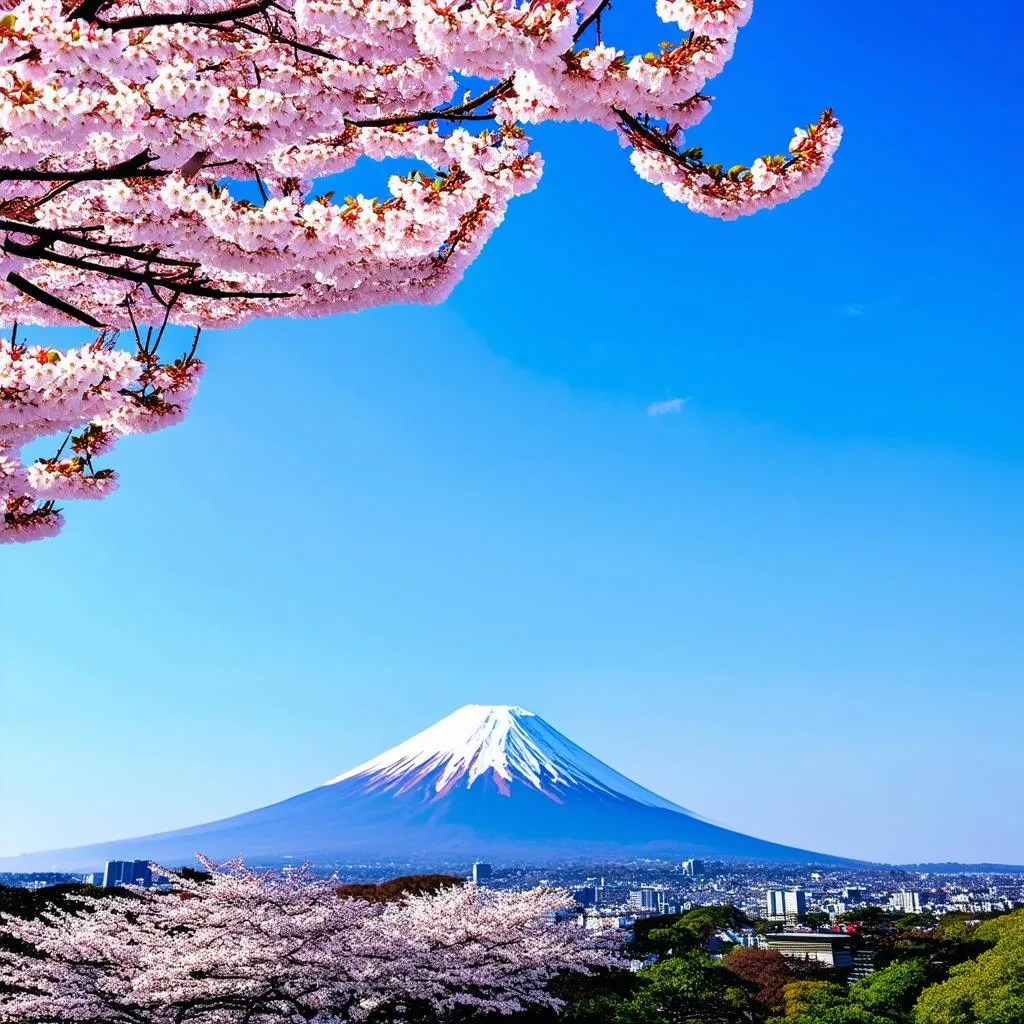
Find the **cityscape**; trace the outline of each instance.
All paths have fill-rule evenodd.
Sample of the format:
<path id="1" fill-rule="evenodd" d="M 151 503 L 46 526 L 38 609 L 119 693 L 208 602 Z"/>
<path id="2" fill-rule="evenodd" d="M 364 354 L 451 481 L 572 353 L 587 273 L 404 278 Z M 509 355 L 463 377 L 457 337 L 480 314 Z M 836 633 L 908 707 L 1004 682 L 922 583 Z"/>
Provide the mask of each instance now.
<path id="1" fill-rule="evenodd" d="M 993 916 L 1024 907 L 1024 870 L 919 871 L 881 866 L 836 869 L 827 867 L 730 865 L 696 859 L 679 862 L 645 861 L 619 865 L 501 866 L 479 861 L 470 865 L 444 864 L 438 867 L 488 889 L 516 891 L 542 886 L 568 890 L 580 925 L 590 929 L 629 930 L 638 918 L 682 914 L 701 906 L 730 906 L 778 931 L 789 929 L 828 931 L 845 928 L 842 918 L 866 907 L 878 907 L 896 919 L 920 914 L 937 920 L 948 914 Z M 101 888 L 162 886 L 169 883 L 148 861 L 108 861 L 100 871 L 84 873 L 0 873 L 0 885 L 39 889 L 57 885 L 84 885 Z M 346 883 L 376 883 L 422 870 L 422 866 L 394 862 L 375 865 L 339 865 L 317 869 L 323 874 L 333 874 Z M 755 935 L 732 936 L 732 941 L 752 945 Z"/>

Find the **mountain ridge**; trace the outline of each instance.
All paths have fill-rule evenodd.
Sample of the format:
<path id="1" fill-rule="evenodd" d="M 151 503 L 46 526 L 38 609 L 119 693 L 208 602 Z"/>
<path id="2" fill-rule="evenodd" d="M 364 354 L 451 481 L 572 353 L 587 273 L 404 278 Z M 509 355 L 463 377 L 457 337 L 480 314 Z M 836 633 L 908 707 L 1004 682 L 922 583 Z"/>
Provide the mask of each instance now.
<path id="1" fill-rule="evenodd" d="M 444 860 L 550 863 L 590 858 L 695 857 L 748 862 L 846 864 L 857 862 L 758 839 L 717 825 L 635 783 L 567 738 L 538 715 L 514 705 L 466 705 L 402 743 L 306 792 L 248 812 L 174 831 L 74 848 L 0 858 L 0 870 L 91 870 L 107 859 L 149 859 L 168 865 L 190 862 L 198 852 L 220 861 L 240 856 L 259 865 L 306 859 L 320 864 L 386 860 L 429 865 Z"/>
<path id="2" fill-rule="evenodd" d="M 386 779 L 397 777 L 407 786 L 411 775 L 418 780 L 437 768 L 441 773 L 436 786 L 439 796 L 464 779 L 469 787 L 488 772 L 500 789 L 520 780 L 557 799 L 557 793 L 544 789 L 545 779 L 556 789 L 567 786 L 589 786 L 655 806 L 700 817 L 693 812 L 642 787 L 573 743 L 533 712 L 514 705 L 486 705 L 468 704 L 402 743 L 324 783 L 330 785 L 360 777 L 370 777 L 372 784 L 383 785 Z"/>

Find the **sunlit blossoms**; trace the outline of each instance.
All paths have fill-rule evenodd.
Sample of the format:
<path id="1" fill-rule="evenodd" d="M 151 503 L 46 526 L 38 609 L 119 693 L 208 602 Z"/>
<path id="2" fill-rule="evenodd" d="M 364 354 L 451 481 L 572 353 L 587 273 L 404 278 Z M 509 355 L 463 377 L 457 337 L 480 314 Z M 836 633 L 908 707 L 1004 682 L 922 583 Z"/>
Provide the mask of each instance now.
<path id="1" fill-rule="evenodd" d="M 722 168 L 704 165 L 700 149 L 685 150 L 681 153 L 665 145 L 660 137 L 635 120 L 629 118 L 626 133 L 634 147 L 631 160 L 638 174 L 647 181 L 661 185 L 668 198 L 684 203 L 692 210 L 728 220 L 774 206 L 793 198 L 818 184 L 830 166 L 841 137 L 841 129 L 831 111 L 826 111 L 818 122 L 796 132 L 790 144 L 788 157 L 780 155 L 760 157 L 749 167 L 738 165 L 723 173 Z"/>
<path id="2" fill-rule="evenodd" d="M 817 183 L 831 162 L 842 131 L 830 112 L 794 138 L 789 150 L 732 166 L 710 163 L 683 135 L 711 111 L 706 87 L 733 55 L 737 33 L 751 15 L 753 0 L 653 0 L 658 16 L 683 37 L 639 56 L 615 46 L 614 11 L 605 0 L 178 0 L 0 0 L 0 316 L 24 324 L 84 323 L 103 332 L 152 324 L 233 326 L 259 316 L 319 316 L 396 302 L 439 302 L 447 296 L 501 221 L 511 199 L 537 186 L 542 164 L 521 127 L 545 121 L 588 120 L 617 133 L 639 175 L 693 210 L 726 219 L 778 205 Z M 141 405 L 104 406 L 96 390 L 73 402 L 33 379 L 10 353 L 0 365 L 0 451 L 7 508 L 0 536 L 43 536 L 59 525 L 50 498 L 98 497 L 112 489 L 113 477 L 96 475 L 86 461 L 24 469 L 17 460 L 21 421 L 75 430 L 90 402 L 118 429 L 139 420 Z M 345 195 L 343 173 L 361 161 L 402 160 L 380 196 Z M 121 393 L 123 367 L 98 389 Z"/>
<path id="3" fill-rule="evenodd" d="M 57 500 L 103 498 L 117 486 L 116 473 L 93 463 L 126 434 L 148 432 L 176 423 L 185 415 L 204 365 L 190 355 L 167 364 L 158 358 L 159 343 L 151 336 L 133 352 L 115 349 L 109 337 L 102 333 L 92 344 L 66 351 L 18 342 L 17 336 L 0 340 L 0 543 L 31 541 L 55 535 L 63 523 Z M 56 434 L 62 437 L 55 452 L 24 465 L 21 456 L 22 447 Z"/>
<path id="4" fill-rule="evenodd" d="M 397 1019 L 390 1009 L 419 1004 L 444 1012 L 460 1007 L 507 1014 L 531 1006 L 558 1006 L 547 985 L 561 971 L 588 973 L 613 958 L 580 928 L 552 921 L 552 913 L 565 904 L 566 896 L 543 890 L 520 893 L 486 892 L 469 885 L 380 905 L 337 895 L 336 880 L 319 879 L 304 869 L 285 874 L 253 872 L 231 864 L 204 882 L 175 877 L 172 893 L 140 891 L 122 897 L 80 898 L 69 911 L 55 911 L 40 920 L 3 919 L 0 928 L 8 938 L 0 944 L 0 1016 L 4 1024 L 79 1024 L 92 1021 L 123 1021 L 138 1024 L 179 1024 L 184 1020 L 225 1024 L 270 1024 Z"/>

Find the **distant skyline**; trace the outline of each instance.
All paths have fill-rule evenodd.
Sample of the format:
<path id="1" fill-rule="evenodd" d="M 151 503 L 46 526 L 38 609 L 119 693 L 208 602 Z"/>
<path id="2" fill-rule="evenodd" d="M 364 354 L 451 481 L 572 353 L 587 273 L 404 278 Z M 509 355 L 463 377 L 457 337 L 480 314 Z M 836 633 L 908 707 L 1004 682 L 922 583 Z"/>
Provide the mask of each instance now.
<path id="1" fill-rule="evenodd" d="M 74 845 L 210 821 L 306 790 L 375 755 L 466 703 L 522 704 L 638 783 L 723 825 L 770 840 L 866 860 L 1024 863 L 1019 787 L 1024 665 L 1024 413 L 1021 406 L 1021 198 L 1011 181 L 1024 156 L 1022 133 L 1006 130 L 1024 98 L 1013 51 L 1024 12 L 1007 8 L 965 87 L 948 60 L 952 3 L 857 6 L 782 0 L 759 4 L 716 88 L 716 113 L 689 137 L 727 165 L 785 145 L 793 128 L 833 104 L 847 129 L 834 167 L 820 189 L 774 211 L 728 225 L 694 216 L 636 177 L 612 135 L 576 125 L 546 125 L 532 133 L 546 163 L 539 190 L 521 198 L 446 306 L 392 308 L 322 321 L 265 323 L 205 338 L 206 377 L 187 423 L 117 449 L 121 489 L 106 502 L 77 505 L 59 539 L 0 550 L 0 621 L 5 623 L 0 693 L 0 854 Z M 646 50 L 666 36 L 654 18 L 624 27 L 625 9 L 609 16 L 607 34 Z M 354 191 L 384 179 L 360 165 Z"/>

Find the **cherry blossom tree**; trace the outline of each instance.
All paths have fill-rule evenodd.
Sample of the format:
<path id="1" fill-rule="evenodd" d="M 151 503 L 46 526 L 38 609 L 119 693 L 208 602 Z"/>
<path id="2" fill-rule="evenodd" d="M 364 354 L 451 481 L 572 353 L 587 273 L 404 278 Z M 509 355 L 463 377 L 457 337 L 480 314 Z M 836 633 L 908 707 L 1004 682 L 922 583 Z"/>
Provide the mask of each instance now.
<path id="1" fill-rule="evenodd" d="M 551 915 L 566 903 L 566 895 L 542 889 L 519 893 L 485 891 L 469 885 L 381 904 L 336 895 L 337 880 L 318 878 L 305 868 L 288 873 L 255 872 L 235 863 L 215 869 L 207 881 L 174 876 L 169 894 L 136 889 L 121 897 L 78 897 L 73 905 L 30 920 L 3 918 L 0 948 L 0 1020 L 6 1024 L 268 1024 L 397 1019 L 408 1006 L 427 1006 L 444 1013 L 457 1007 L 510 1014 L 530 1006 L 559 1007 L 547 984 L 562 971 L 585 973 L 614 961 L 614 955 L 573 924 L 554 923 Z"/>
<path id="2" fill-rule="evenodd" d="M 192 358 L 162 365 L 151 344 L 165 324 L 230 327 L 260 316 L 319 316 L 396 302 L 441 302 L 502 220 L 508 201 L 538 184 L 542 159 L 530 150 L 523 126 L 548 121 L 588 121 L 616 132 L 639 175 L 694 211 L 728 219 L 777 205 L 818 184 L 831 162 L 842 132 L 830 111 L 794 136 L 787 151 L 730 167 L 710 162 L 683 135 L 711 110 L 705 87 L 729 60 L 754 0 L 654 0 L 659 18 L 683 32 L 681 41 L 635 57 L 616 49 L 609 0 L 21 0 L 0 11 L 0 317 L 25 324 L 83 323 L 102 333 L 94 345 L 67 353 L 0 344 L 0 542 L 54 534 L 62 522 L 53 500 L 109 493 L 116 478 L 91 464 L 124 430 L 165 425 L 182 416 L 202 366 Z M 400 158 L 427 169 L 389 176 L 386 197 L 336 196 L 333 178 L 363 159 Z M 19 452 L 47 428 L 70 433 L 71 454 L 26 467 Z M 110 347 L 116 330 L 131 331 L 135 362 Z"/>
<path id="3" fill-rule="evenodd" d="M 112 470 L 94 467 L 93 459 L 105 454 L 122 435 L 154 431 L 183 419 L 204 367 L 194 356 L 195 348 L 174 362 L 162 362 L 158 351 L 163 332 L 145 331 L 134 352 L 115 349 L 113 332 L 103 332 L 90 344 L 63 352 L 46 346 L 19 344 L 16 325 L 9 342 L 0 342 L 0 542 L 37 540 L 58 533 L 63 517 L 55 503 L 59 499 L 100 499 L 116 488 L 116 475 Z M 17 456 L 22 445 L 56 433 L 65 435 L 53 456 L 40 458 L 27 467 Z"/>

